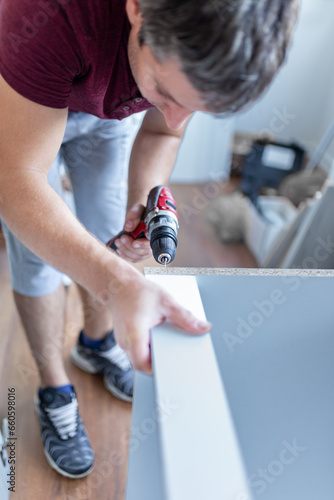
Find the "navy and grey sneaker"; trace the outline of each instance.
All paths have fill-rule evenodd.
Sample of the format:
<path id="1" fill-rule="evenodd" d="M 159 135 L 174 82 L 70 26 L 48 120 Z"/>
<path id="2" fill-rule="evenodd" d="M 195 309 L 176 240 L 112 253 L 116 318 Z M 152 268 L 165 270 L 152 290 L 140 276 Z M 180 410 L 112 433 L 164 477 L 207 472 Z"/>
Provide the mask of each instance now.
<path id="1" fill-rule="evenodd" d="M 92 448 L 83 423 L 78 412 L 78 404 L 74 387 L 72 393 L 67 393 L 55 388 L 50 387 L 43 390 L 43 392 L 35 397 L 35 405 L 39 418 L 44 446 L 44 451 L 50 466 L 62 475 L 71 478 L 79 478 L 87 476 L 93 470 L 94 456 L 94 452 Z"/>
<path id="2" fill-rule="evenodd" d="M 99 374 L 103 375 L 106 388 L 116 397 L 124 401 L 131 402 L 133 398 L 133 393 L 134 377 L 135 373 L 127 355 L 118 345 L 115 340 L 113 331 L 111 331 L 101 343 L 98 349 L 86 347 L 82 341 L 83 332 L 81 330 L 77 345 L 72 351 L 71 356 L 72 360 L 78 367 L 87 372 L 93 374 Z"/>

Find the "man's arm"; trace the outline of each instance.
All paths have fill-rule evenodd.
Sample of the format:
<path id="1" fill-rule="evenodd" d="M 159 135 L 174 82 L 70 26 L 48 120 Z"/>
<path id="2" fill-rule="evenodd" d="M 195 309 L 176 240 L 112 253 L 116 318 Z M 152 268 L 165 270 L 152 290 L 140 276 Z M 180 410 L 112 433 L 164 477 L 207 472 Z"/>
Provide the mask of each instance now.
<path id="1" fill-rule="evenodd" d="M 208 324 L 198 324 L 195 317 L 177 305 L 173 299 L 160 288 L 153 285 L 131 266 L 108 249 L 85 230 L 68 208 L 47 182 L 47 173 L 60 147 L 66 124 L 67 110 L 52 109 L 34 103 L 17 94 L 0 76 L 0 215 L 8 226 L 24 244 L 45 261 L 69 275 L 105 304 L 109 306 L 113 313 L 116 339 L 127 352 L 135 368 L 149 372 L 151 368 L 149 345 L 149 329 L 168 318 L 182 328 L 193 333 L 201 333 L 208 330 Z"/>
<path id="2" fill-rule="evenodd" d="M 134 143 L 131 155 L 129 169 L 127 214 L 124 229 L 131 232 L 138 224 L 150 190 L 156 186 L 166 184 L 174 165 L 177 153 L 185 128 L 178 130 L 169 129 L 161 112 L 155 108 L 151 108 L 146 113 Z M 128 236 L 123 236 L 121 240 L 116 240 L 117 253 L 121 256 L 132 262 L 147 258 L 152 254 L 148 240 L 139 240 L 134 243 L 140 248 L 133 248 L 134 240 Z"/>
<path id="3" fill-rule="evenodd" d="M 160 184 L 164 184 L 167 182 L 175 162 L 176 156 L 185 128 L 178 130 L 172 130 L 167 127 L 164 116 L 157 108 L 151 108 L 146 113 L 134 143 L 130 160 L 129 173 L 129 181 L 128 210 L 136 203 L 141 203 L 145 205 L 150 189 Z"/>
<path id="4" fill-rule="evenodd" d="M 104 248 L 94 238 L 90 237 L 62 200 L 47 183 L 47 173 L 58 152 L 64 133 L 67 117 L 67 109 L 53 109 L 38 105 L 22 97 L 7 85 L 1 77 L 0 82 L 0 104 L 1 108 L 0 131 L 0 214 L 8 226 L 26 246 L 53 266 L 71 275 L 77 281 L 94 291 L 96 295 L 100 294 L 103 282 L 99 274 L 112 257 L 105 253 Z"/>

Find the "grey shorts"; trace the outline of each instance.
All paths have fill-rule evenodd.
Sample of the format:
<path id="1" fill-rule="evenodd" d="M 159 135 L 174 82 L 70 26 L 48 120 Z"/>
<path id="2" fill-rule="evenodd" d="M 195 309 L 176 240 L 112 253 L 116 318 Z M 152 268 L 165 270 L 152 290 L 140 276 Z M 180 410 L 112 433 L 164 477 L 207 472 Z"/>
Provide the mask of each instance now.
<path id="1" fill-rule="evenodd" d="M 136 124 L 136 118 L 130 117 L 121 121 L 115 120 L 103 120 L 91 115 L 80 113 L 70 113 L 62 145 L 56 159 L 49 172 L 48 179 L 50 185 L 65 201 L 68 196 L 62 186 L 61 177 L 61 169 L 65 168 L 72 185 L 73 195 L 69 199 L 78 218 L 87 229 L 99 239 L 105 243 L 122 229 L 124 222 L 127 197 L 127 185 L 128 167 L 130 150 Z M 45 263 L 24 246 L 3 223 L 11 270 L 11 282 L 14 290 L 24 295 L 37 297 L 49 294 L 56 290 L 60 285 L 63 278 L 62 274 Z"/>

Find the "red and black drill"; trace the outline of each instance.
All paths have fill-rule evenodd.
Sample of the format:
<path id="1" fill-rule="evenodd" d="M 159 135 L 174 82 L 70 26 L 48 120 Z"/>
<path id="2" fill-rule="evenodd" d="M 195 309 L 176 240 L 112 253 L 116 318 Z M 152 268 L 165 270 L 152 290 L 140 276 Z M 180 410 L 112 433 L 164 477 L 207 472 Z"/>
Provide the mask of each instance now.
<path id="1" fill-rule="evenodd" d="M 136 229 L 131 232 L 122 231 L 108 242 L 107 246 L 117 251 L 115 240 L 126 234 L 130 235 L 133 239 L 147 238 L 150 242 L 150 244 L 155 260 L 162 265 L 166 265 L 173 261 L 176 251 L 177 243 L 178 219 L 175 201 L 169 188 L 165 186 L 157 186 L 151 190 L 148 196 L 147 205 L 145 209 L 140 222 Z"/>

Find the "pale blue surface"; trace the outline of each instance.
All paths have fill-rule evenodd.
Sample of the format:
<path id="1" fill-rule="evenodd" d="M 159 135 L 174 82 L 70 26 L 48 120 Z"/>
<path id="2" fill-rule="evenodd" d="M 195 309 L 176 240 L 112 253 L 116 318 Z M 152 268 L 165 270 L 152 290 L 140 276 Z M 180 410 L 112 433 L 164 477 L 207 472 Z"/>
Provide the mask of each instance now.
<path id="1" fill-rule="evenodd" d="M 334 283 L 334 279 L 317 277 L 297 278 L 238 276 L 198 276 L 197 280 L 207 317 L 214 324 L 212 339 L 228 397 L 249 478 L 251 475 L 256 486 L 251 489 L 255 497 L 265 500 L 334 500 Z M 253 302 L 267 300 L 274 291 L 274 296 L 284 302 L 275 306 L 271 315 L 263 320 L 243 342 L 229 349 L 224 334 L 236 335 L 237 316 L 248 321 L 250 313 L 259 310 Z M 299 447 L 304 447 L 290 464 L 278 464 L 280 455 L 285 447 L 284 442 L 292 443 L 294 439 Z M 269 469 L 278 476 L 269 475 L 270 483 L 259 476 L 259 469 Z M 260 323 L 260 316 L 252 315 L 253 325 L 256 317 Z M 283 456 L 293 458 L 287 452 Z"/>

